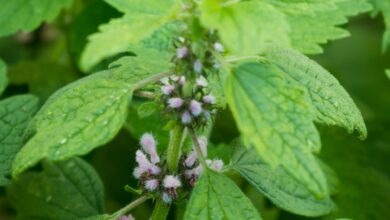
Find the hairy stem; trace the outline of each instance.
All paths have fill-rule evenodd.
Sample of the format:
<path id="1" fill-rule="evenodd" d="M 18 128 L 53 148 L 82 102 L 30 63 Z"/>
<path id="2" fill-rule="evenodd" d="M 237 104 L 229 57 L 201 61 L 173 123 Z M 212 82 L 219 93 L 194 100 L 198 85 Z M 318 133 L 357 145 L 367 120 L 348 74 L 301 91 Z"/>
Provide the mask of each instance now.
<path id="1" fill-rule="evenodd" d="M 134 208 L 138 206 L 144 202 L 148 199 L 149 199 L 149 197 L 145 195 L 142 196 L 130 203 L 126 206 L 119 210 L 113 214 L 111 215 L 112 219 L 116 219 L 121 216 L 124 215 L 130 211 Z"/>
<path id="2" fill-rule="evenodd" d="M 153 212 L 151 218 L 151 220 L 165 220 L 167 217 L 169 212 L 170 206 L 160 199 L 158 199 L 155 204 L 154 207 Z"/>
<path id="3" fill-rule="evenodd" d="M 184 132 L 184 128 L 180 125 L 175 126 L 171 131 L 169 145 L 167 151 L 167 164 L 169 171 L 173 172 L 177 172 L 178 165 L 180 156 L 182 141 Z"/>
<path id="4" fill-rule="evenodd" d="M 145 86 L 151 83 L 153 83 L 159 80 L 172 74 L 173 73 L 167 72 L 162 72 L 164 73 L 159 73 L 150 77 L 147 78 L 133 85 L 133 89 L 134 91 L 144 87 Z"/>
<path id="5" fill-rule="evenodd" d="M 193 143 L 195 149 L 198 156 L 198 158 L 204 169 L 208 168 L 207 167 L 207 164 L 205 159 L 202 153 L 200 145 L 194 129 L 191 126 L 188 130 Z"/>

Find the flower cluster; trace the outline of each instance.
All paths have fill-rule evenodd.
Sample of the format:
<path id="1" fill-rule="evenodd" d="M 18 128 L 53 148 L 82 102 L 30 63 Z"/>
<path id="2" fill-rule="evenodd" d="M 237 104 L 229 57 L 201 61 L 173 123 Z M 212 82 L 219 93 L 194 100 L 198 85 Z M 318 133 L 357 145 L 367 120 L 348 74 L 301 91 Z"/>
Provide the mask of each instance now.
<path id="1" fill-rule="evenodd" d="M 157 153 L 156 147 L 157 143 L 153 136 L 149 133 L 145 133 L 141 138 L 140 143 L 142 150 L 136 150 L 136 161 L 138 165 L 133 172 L 134 177 L 139 180 L 144 190 L 149 193 L 156 193 L 161 194 L 162 199 L 167 203 L 170 203 L 177 198 L 177 188 L 181 187 L 181 182 L 177 176 L 169 175 L 165 175 L 160 165 L 160 158 Z"/>
<path id="2" fill-rule="evenodd" d="M 175 117 L 184 125 L 198 125 L 202 126 L 206 124 L 212 114 L 214 114 L 216 110 L 216 99 L 208 90 L 208 81 L 202 76 L 199 77 L 193 82 L 194 86 L 187 87 L 187 84 L 191 84 L 191 82 L 187 82 L 185 76 L 177 76 L 175 75 L 161 80 L 162 84 L 161 89 L 162 94 L 161 99 L 164 104 L 164 107 L 167 113 L 171 113 Z M 185 89 L 191 88 L 189 92 Z"/>
<path id="3" fill-rule="evenodd" d="M 190 191 L 203 171 L 203 167 L 199 162 L 199 156 L 194 149 L 187 154 L 181 156 L 181 162 L 179 165 L 178 173 L 174 175 L 168 172 L 165 167 L 163 167 L 156 149 L 157 143 L 153 136 L 149 133 L 145 133 L 140 140 L 141 149 L 136 151 L 136 161 L 138 165 L 133 172 L 134 177 L 139 180 L 139 182 L 144 193 L 152 194 L 160 197 L 165 203 L 171 203 L 177 199 L 178 199 L 178 194 L 186 191 Z M 223 162 L 220 160 L 206 160 L 207 165 L 212 169 L 218 172 L 222 170 L 223 166 Z M 207 140 L 204 136 L 197 139 L 202 151 L 202 155 L 205 159 L 207 156 Z"/>
<path id="4" fill-rule="evenodd" d="M 195 183 L 201 174 L 203 170 L 203 169 L 202 165 L 198 162 L 198 156 L 197 152 L 194 148 L 184 159 L 183 157 L 184 175 L 189 185 L 192 187 L 196 184 Z M 206 162 L 209 168 L 214 170 L 215 171 L 219 172 L 222 170 L 223 166 L 224 165 L 222 160 L 216 159 L 213 160 L 207 159 Z M 208 142 L 206 137 L 199 137 L 198 140 L 199 145 L 201 149 L 202 156 L 205 158 L 207 157 L 207 148 Z"/>

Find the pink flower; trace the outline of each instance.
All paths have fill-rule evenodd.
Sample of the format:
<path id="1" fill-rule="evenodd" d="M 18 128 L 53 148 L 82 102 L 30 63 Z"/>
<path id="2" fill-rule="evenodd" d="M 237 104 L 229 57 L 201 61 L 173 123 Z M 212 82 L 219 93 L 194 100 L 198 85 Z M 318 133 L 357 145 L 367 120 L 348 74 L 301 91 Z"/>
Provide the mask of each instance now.
<path id="1" fill-rule="evenodd" d="M 224 164 L 222 160 L 216 159 L 214 160 L 206 160 L 206 162 L 210 168 L 214 170 L 215 171 L 220 172 L 222 169 Z"/>
<path id="2" fill-rule="evenodd" d="M 198 166 L 192 169 L 188 170 L 185 171 L 185 174 L 186 178 L 191 178 L 192 176 L 196 177 L 200 176 L 203 171 L 203 169 L 201 165 L 198 165 Z"/>
<path id="3" fill-rule="evenodd" d="M 199 74 L 202 72 L 203 66 L 200 60 L 199 59 L 195 61 L 193 67 L 195 72 Z"/>
<path id="4" fill-rule="evenodd" d="M 200 115 L 202 111 L 202 107 L 200 102 L 199 104 L 199 102 L 195 100 L 191 100 L 190 104 L 190 108 L 189 108 L 193 116 L 194 115 L 196 117 Z"/>
<path id="5" fill-rule="evenodd" d="M 136 161 L 139 165 L 141 167 L 147 167 L 151 164 L 149 160 L 148 160 L 146 156 L 141 150 L 137 150 L 136 153 Z"/>
<path id="6" fill-rule="evenodd" d="M 165 188 L 171 188 L 175 189 L 179 187 L 181 187 L 181 183 L 179 179 L 178 178 L 178 177 L 172 175 L 168 175 L 164 177 L 163 184 Z"/>
<path id="7" fill-rule="evenodd" d="M 159 184 L 158 180 L 156 179 L 151 179 L 146 181 L 145 182 L 145 188 L 150 191 L 153 191 L 157 189 Z"/>
<path id="8" fill-rule="evenodd" d="M 179 59 L 183 59 L 185 57 L 189 54 L 189 49 L 186 47 L 180 47 L 182 48 L 178 48 L 176 51 L 176 55 Z"/>
<path id="9" fill-rule="evenodd" d="M 215 104 L 215 97 L 212 95 L 210 94 L 203 97 L 203 102 L 209 104 Z"/>
<path id="10" fill-rule="evenodd" d="M 157 166 L 153 164 L 147 159 L 145 154 L 140 150 L 137 150 L 136 153 L 136 160 L 139 166 L 134 170 L 133 175 L 137 178 L 139 178 L 142 174 L 146 173 L 155 175 L 160 173 L 161 171 L 160 167 Z"/>
<path id="11" fill-rule="evenodd" d="M 168 100 L 168 104 L 170 108 L 180 108 L 183 104 L 184 103 L 183 99 L 176 97 L 174 98 L 172 98 Z"/>
<path id="12" fill-rule="evenodd" d="M 141 138 L 141 139 L 140 143 L 143 148 L 144 151 L 150 155 L 151 162 L 154 164 L 155 164 L 161 161 L 157 153 L 156 148 L 156 142 L 153 136 L 149 133 L 145 133 Z"/>
<path id="13" fill-rule="evenodd" d="M 207 87 L 208 85 L 208 83 L 206 79 L 202 76 L 200 77 L 196 80 L 196 85 L 200 87 Z"/>
<path id="14" fill-rule="evenodd" d="M 182 123 L 186 125 L 187 124 L 191 123 L 192 119 L 192 118 L 189 112 L 187 111 L 186 111 L 181 115 L 181 119 Z"/>
<path id="15" fill-rule="evenodd" d="M 195 163 L 197 159 L 197 156 L 196 151 L 192 150 L 188 155 L 185 161 L 184 162 L 187 167 L 192 167 Z"/>
<path id="16" fill-rule="evenodd" d="M 161 90 L 163 94 L 168 95 L 169 95 L 174 91 L 175 87 L 174 85 L 165 85 L 161 87 Z"/>

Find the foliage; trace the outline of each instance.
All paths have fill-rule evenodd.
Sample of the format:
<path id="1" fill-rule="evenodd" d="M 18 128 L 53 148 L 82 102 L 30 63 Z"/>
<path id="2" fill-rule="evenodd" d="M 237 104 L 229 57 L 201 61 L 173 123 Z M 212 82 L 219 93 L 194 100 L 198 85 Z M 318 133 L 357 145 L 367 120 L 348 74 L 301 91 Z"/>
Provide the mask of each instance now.
<path id="1" fill-rule="evenodd" d="M 388 60 L 386 53 L 381 57 L 371 48 L 379 48 L 378 40 L 367 40 L 369 36 L 377 35 L 361 31 L 350 39 L 323 45 L 359 32 L 347 25 L 349 18 L 367 12 L 374 16 L 382 13 L 386 29 L 380 46 L 384 54 L 390 43 L 390 0 L 166 0 L 80 0 L 0 1 L 0 113 L 0 188 L 0 199 L 16 212 L 9 213 L 0 208 L 0 218 L 35 219 L 132 219 L 131 213 L 138 219 L 303 219 L 311 217 L 318 219 L 386 219 L 390 217 L 388 210 L 390 185 L 386 160 L 389 155 L 387 134 L 390 109 L 383 94 L 389 93 L 386 74 L 370 75 L 354 74 L 363 72 L 358 67 L 369 61 L 376 62 L 363 71 L 383 71 L 388 67 L 376 63 Z M 363 60 L 350 60 L 359 55 L 365 56 Z M 356 45 L 367 47 L 365 51 L 358 50 Z M 345 46 L 355 40 L 353 46 Z"/>

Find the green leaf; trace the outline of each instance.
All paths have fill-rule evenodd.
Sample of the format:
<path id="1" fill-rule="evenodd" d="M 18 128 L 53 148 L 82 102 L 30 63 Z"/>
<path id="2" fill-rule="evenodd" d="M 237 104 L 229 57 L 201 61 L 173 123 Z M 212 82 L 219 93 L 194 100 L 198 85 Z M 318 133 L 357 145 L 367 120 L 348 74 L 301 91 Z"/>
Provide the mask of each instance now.
<path id="1" fill-rule="evenodd" d="M 201 21 L 204 26 L 218 30 L 222 41 L 224 42 L 231 51 L 237 54 L 254 54 L 259 52 L 265 42 L 272 42 L 284 45 L 289 45 L 290 41 L 288 37 L 289 27 L 283 14 L 272 5 L 261 1 L 245 1 L 238 3 L 224 6 L 224 0 L 202 0 L 200 6 L 202 12 L 201 17 Z"/>
<path id="2" fill-rule="evenodd" d="M 225 88 L 227 101 L 235 119 L 237 125 L 242 135 L 245 146 L 254 146 L 264 161 L 274 167 L 281 165 L 288 173 L 299 181 L 318 197 L 325 197 L 328 193 L 326 180 L 322 171 L 319 167 L 312 152 L 318 152 L 320 148 L 320 142 L 319 135 L 313 123 L 314 115 L 310 100 L 305 89 L 287 76 L 280 70 L 268 63 L 262 63 L 248 62 L 235 67 L 225 81 Z"/>
<path id="3" fill-rule="evenodd" d="M 132 90 L 132 84 L 128 84 L 124 82 L 111 79 L 110 71 L 105 72 L 97 73 L 69 85 L 58 91 L 51 97 L 37 114 L 33 121 L 33 128 L 36 133 L 27 143 L 18 154 L 15 159 L 13 166 L 13 175 L 16 175 L 28 168 L 34 165 L 43 158 L 47 158 L 50 160 L 64 160 L 76 155 L 83 155 L 89 152 L 93 149 L 106 143 L 112 139 L 121 128 L 126 118 L 127 112 L 127 107 L 131 98 Z"/>
<path id="4" fill-rule="evenodd" d="M 11 85 L 27 85 L 29 89 L 29 92 L 39 97 L 41 101 L 45 101 L 51 94 L 61 87 L 71 82 L 75 81 L 78 77 L 76 73 L 70 68 L 64 65 L 62 65 L 56 62 L 44 61 L 27 61 L 23 62 L 19 62 L 17 65 L 10 66 L 8 75 L 9 79 Z"/>
<path id="5" fill-rule="evenodd" d="M 269 0 L 286 15 L 286 19 L 292 30 L 289 35 L 291 39 L 292 46 L 304 53 L 313 54 L 322 53 L 323 51 L 319 44 L 325 43 L 329 40 L 335 40 L 349 36 L 349 32 L 337 26 L 347 23 L 347 17 L 355 15 L 361 12 L 367 12 L 372 8 L 366 1 L 346 0 L 334 0 L 324 1 L 318 0 L 308 1 L 304 0 L 290 1 L 275 1 Z"/>
<path id="6" fill-rule="evenodd" d="M 258 190 L 268 197 L 275 205 L 283 209 L 296 214 L 306 216 L 311 216 L 311 217 L 324 215 L 332 211 L 335 207 L 335 206 L 329 197 L 320 200 L 314 197 L 302 183 L 294 178 L 282 167 L 274 169 L 258 157 L 255 148 L 245 149 L 238 145 L 232 159 L 232 160 L 234 169 L 239 172 L 242 176 Z"/>
<path id="7" fill-rule="evenodd" d="M 5 63 L 0 59 L 0 96 L 5 89 L 8 83 L 7 74 L 7 68 Z"/>
<path id="8" fill-rule="evenodd" d="M 376 11 L 379 12 L 381 12 L 383 15 L 385 25 L 386 29 L 384 35 L 383 34 L 382 47 L 382 52 L 386 52 L 388 49 L 390 45 L 390 1 L 388 0 L 370 0 L 374 6 Z"/>
<path id="9" fill-rule="evenodd" d="M 2 180 L 6 180 L 5 176 L 11 174 L 11 169 L 12 163 L 17 153 L 23 145 L 24 140 L 23 135 L 26 127 L 33 115 L 38 109 L 38 100 L 35 96 L 29 95 L 17 95 L 19 96 L 14 96 L 1 101 L 0 102 L 0 186 L 5 184 L 7 182 Z"/>
<path id="10" fill-rule="evenodd" d="M 261 218 L 256 209 L 250 201 L 235 184 L 232 180 L 222 174 L 216 173 L 210 170 L 208 170 L 202 174 L 191 194 L 191 197 L 186 209 L 184 220 L 211 220 L 215 219 L 236 220 L 243 220 L 256 219 L 260 220 Z"/>
<path id="11" fill-rule="evenodd" d="M 122 52 L 128 51 L 131 44 L 137 43 L 151 35 L 155 30 L 172 20 L 175 16 L 176 5 L 174 0 L 164 1 L 163 5 L 159 0 L 158 3 L 161 7 L 152 8 L 145 5 L 145 1 L 113 1 L 115 0 L 107 2 L 113 4 L 114 7 L 120 5 L 122 11 L 123 9 L 126 13 L 123 17 L 111 20 L 110 22 L 99 27 L 100 32 L 94 34 L 89 37 L 89 42 L 85 48 L 80 61 L 81 68 L 85 71 L 90 69 L 104 59 Z M 148 3 L 152 4 L 158 2 L 155 0 L 148 0 Z M 123 5 L 126 8 L 122 8 Z"/>
<path id="12" fill-rule="evenodd" d="M 276 65 L 284 72 L 301 84 L 306 87 L 316 110 L 316 121 L 328 125 L 337 125 L 346 128 L 348 132 L 358 131 L 363 140 L 367 135 L 367 130 L 362 115 L 352 99 L 334 76 L 314 61 L 302 54 L 293 50 L 275 46 L 269 46 L 265 52 L 266 58 Z"/>
<path id="13" fill-rule="evenodd" d="M 93 1 L 84 8 L 74 19 L 70 28 L 69 33 L 69 49 L 73 56 L 74 54 L 74 60 L 77 61 L 79 60 L 83 49 L 87 43 L 87 36 L 88 36 L 98 31 L 98 26 L 104 23 L 107 23 L 111 19 L 115 17 L 120 17 L 121 13 L 103 1 Z"/>
<path id="14" fill-rule="evenodd" d="M 291 46 L 305 53 L 321 53 L 322 49 L 319 44 L 325 43 L 329 40 L 333 40 L 349 36 L 347 31 L 337 26 L 344 24 L 348 21 L 346 17 L 369 11 L 372 7 L 364 0 L 330 0 L 326 1 L 318 0 L 310 0 L 278 1 L 272 0 L 258 1 L 237 1 L 215 0 L 203 0 L 200 5 L 201 13 L 201 20 L 204 26 L 218 30 L 222 40 L 232 52 L 237 53 L 253 54 L 261 51 L 263 44 L 269 42 L 284 46 Z"/>
<path id="15" fill-rule="evenodd" d="M 33 30 L 39 26 L 42 22 L 47 21 L 52 21 L 59 13 L 62 8 L 70 6 L 73 0 L 11 0 L 13 1 L 5 0 L 0 0 L 0 28 L 0 36 L 4 36 L 12 34 L 18 31 L 23 31 L 28 32 Z"/>
<path id="16" fill-rule="evenodd" d="M 66 161 L 56 163 L 52 163 L 47 161 L 43 162 L 43 171 L 39 172 L 28 172 L 21 175 L 12 182 L 7 191 L 10 201 L 18 213 L 18 219 L 46 219 L 51 220 L 79 219 L 104 213 L 104 204 L 103 185 L 97 173 L 89 164 L 78 158 L 73 158 Z"/>

